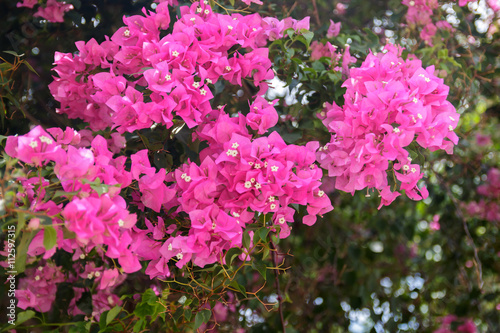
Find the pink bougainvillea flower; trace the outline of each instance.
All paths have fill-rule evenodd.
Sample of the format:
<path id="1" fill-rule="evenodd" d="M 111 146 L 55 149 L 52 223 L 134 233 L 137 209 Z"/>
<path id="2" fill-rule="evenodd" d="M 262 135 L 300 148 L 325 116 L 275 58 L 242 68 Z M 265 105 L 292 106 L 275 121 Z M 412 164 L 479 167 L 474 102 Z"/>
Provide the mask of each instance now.
<path id="1" fill-rule="evenodd" d="M 327 38 L 331 38 L 330 39 L 335 37 L 338 36 L 339 33 L 341 28 L 341 22 L 334 23 L 334 21 L 332 20 L 330 20 L 330 25 L 327 32 Z"/>
<path id="2" fill-rule="evenodd" d="M 33 8 L 37 3 L 38 5 L 38 0 L 23 0 L 22 2 L 18 2 L 16 6 L 18 7 L 22 7 Z"/>
<path id="3" fill-rule="evenodd" d="M 64 13 L 73 9 L 74 9 L 73 5 L 63 2 L 59 2 L 55 0 L 48 0 L 45 7 L 39 7 L 38 11 L 33 15 L 36 17 L 41 17 L 46 20 L 50 22 L 64 22 Z"/>
<path id="4" fill-rule="evenodd" d="M 41 166 L 45 164 L 49 161 L 56 161 L 65 157 L 65 153 L 52 137 L 52 136 L 45 131 L 41 126 L 35 126 L 28 134 L 21 136 L 8 136 L 5 148 L 5 152 L 10 156 L 29 164 L 33 164 L 36 166 Z"/>

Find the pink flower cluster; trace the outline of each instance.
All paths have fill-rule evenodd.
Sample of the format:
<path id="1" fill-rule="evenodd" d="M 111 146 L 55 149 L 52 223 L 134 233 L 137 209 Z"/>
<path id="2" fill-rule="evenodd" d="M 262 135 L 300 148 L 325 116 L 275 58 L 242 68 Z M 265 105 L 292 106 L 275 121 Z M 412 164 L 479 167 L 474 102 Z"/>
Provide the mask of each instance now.
<path id="1" fill-rule="evenodd" d="M 18 301 L 17 306 L 22 309 L 32 308 L 40 312 L 48 312 L 52 307 L 55 300 L 58 286 L 61 282 L 72 283 L 78 282 L 78 278 L 83 280 L 92 281 L 97 291 L 92 297 L 92 312 L 90 317 L 94 318 L 98 321 L 101 314 L 117 305 L 121 305 L 122 302 L 117 295 L 112 292 L 114 288 L 125 280 L 126 274 L 119 275 L 118 269 L 105 269 L 102 267 L 96 267 L 93 262 L 84 265 L 80 262 L 74 263 L 73 268 L 78 275 L 69 274 L 67 277 L 59 267 L 49 261 L 45 262 L 41 261 L 37 267 L 28 268 L 25 272 L 26 277 L 20 279 L 19 285 L 16 294 Z M 87 287 L 73 287 L 74 297 L 70 302 L 67 314 L 74 315 L 86 314 L 77 307 L 77 303 L 81 298 L 84 292 L 90 291 Z"/>
<path id="2" fill-rule="evenodd" d="M 448 21 L 444 20 L 437 21 L 432 19 L 437 15 L 433 12 L 440 6 L 438 0 L 403 0 L 402 4 L 409 7 L 406 16 L 406 20 L 409 25 L 412 26 L 420 27 L 420 38 L 427 43 L 432 46 L 432 39 L 439 29 L 446 30 L 454 33 L 455 30 Z M 464 6 L 472 0 L 459 0 L 459 6 Z"/>
<path id="3" fill-rule="evenodd" d="M 456 317 L 458 316 L 452 315 L 448 315 L 445 317 L 441 318 L 441 327 L 432 333 L 476 333 L 477 331 L 476 325 L 474 323 L 471 319 L 460 319 Z M 452 323 L 461 323 L 457 326 L 456 330 L 452 329 Z"/>
<path id="4" fill-rule="evenodd" d="M 435 76 L 433 66 L 423 69 L 420 61 L 411 56 L 406 61 L 400 57 L 401 50 L 387 45 L 383 53 L 370 54 L 359 68 L 351 68 L 348 80 L 342 85 L 348 89 L 344 96 L 345 102 L 343 106 L 326 103 L 325 108 L 319 115 L 325 125 L 332 134 L 331 141 L 318 151 L 318 160 L 328 172 L 329 176 L 336 178 L 335 187 L 341 191 L 352 192 L 366 188 L 374 188 L 378 190 L 382 198 L 381 206 L 390 204 L 400 194 L 395 189 L 391 191 L 386 174 L 389 169 L 399 183 L 399 189 L 404 190 L 409 199 L 420 200 L 428 195 L 426 187 L 418 188 L 417 183 L 423 176 L 419 165 L 412 163 L 409 153 L 405 148 L 413 142 L 415 137 L 420 146 L 431 150 L 444 149 L 450 154 L 459 139 L 453 131 L 457 125 L 459 116 L 454 107 L 446 100 L 449 88 L 443 84 L 443 80 Z"/>
<path id="5" fill-rule="evenodd" d="M 274 77 L 268 56 L 267 41 L 282 37 L 285 29 L 292 28 L 298 30 L 309 27 L 308 19 L 297 22 L 290 18 L 280 21 L 274 18 L 262 18 L 257 14 L 245 16 L 234 14 L 230 16 L 214 13 L 209 5 L 202 2 L 196 2 L 190 7 L 181 7 L 182 16 L 175 22 L 172 32 L 161 38 L 160 31 L 169 27 L 170 20 L 167 1 L 157 5 L 156 11 L 124 18 L 125 26 L 117 30 L 111 38 L 100 44 L 93 39 L 88 42 L 77 42 L 78 55 L 55 53 L 55 70 L 58 75 L 50 86 L 53 96 L 62 104 L 58 112 L 67 114 L 71 118 L 80 118 L 88 122 L 92 130 L 101 130 L 108 127 L 115 128 L 121 133 L 147 128 L 156 123 L 170 128 L 176 118 L 180 118 L 191 128 L 202 123 L 213 111 L 210 101 L 213 97 L 211 88 L 219 79 L 240 86 L 243 79 L 251 79 L 260 89 L 260 95 L 267 89 L 266 81 Z"/>
<path id="6" fill-rule="evenodd" d="M 231 118 L 222 112 L 214 123 L 204 124 L 197 132 L 199 137 L 208 141 L 210 147 L 202 151 L 200 158 L 202 164 L 188 163 L 167 176 L 167 181 L 173 182 L 173 188 L 177 194 L 175 200 L 167 206 L 178 206 L 177 213 L 188 212 L 191 225 L 188 233 L 169 238 L 160 249 L 161 256 L 150 263 L 146 273 L 156 275 L 170 275 L 168 268 L 164 263 L 173 258 L 178 259 L 176 266 L 181 267 L 190 260 L 197 266 L 202 266 L 219 261 L 224 250 L 242 246 L 242 234 L 246 225 L 253 222 L 256 214 L 271 214 L 270 225 L 280 226 L 280 237 L 285 238 L 291 233 L 287 222 L 293 222 L 294 209 L 288 206 L 295 204 L 307 206 L 308 215 L 304 217 L 304 224 L 311 225 L 316 222 L 316 215 L 321 215 L 333 209 L 327 195 L 320 189 L 322 172 L 314 163 L 317 144 L 312 143 L 304 147 L 286 144 L 275 131 L 268 136 L 252 140 L 245 125 L 245 117 Z M 156 239 L 164 237 L 161 232 Z"/>
<path id="7" fill-rule="evenodd" d="M 487 178 L 488 182 L 477 187 L 477 193 L 484 198 L 478 201 L 473 201 L 468 203 L 464 203 L 463 206 L 468 215 L 486 220 L 492 222 L 500 222 L 500 169 L 494 168 L 490 168 L 487 173 Z"/>
<path id="8" fill-rule="evenodd" d="M 438 31 L 439 30 L 446 30 L 453 33 L 456 30 L 452 26 L 446 19 L 436 20 L 435 18 L 440 16 L 435 12 L 444 2 L 437 0 L 402 0 L 402 4 L 408 7 L 408 10 L 405 17 L 409 26 L 415 27 L 420 30 L 420 38 L 432 47 L 432 40 Z M 500 10 L 500 0 L 489 0 L 485 3 L 496 13 Z M 467 6 L 468 3 L 477 1 L 475 0 L 458 0 L 457 5 L 461 7 Z M 494 30 L 496 25 L 492 24 L 490 29 Z"/>
<path id="9" fill-rule="evenodd" d="M 31 261 L 41 256 L 48 261 L 58 249 L 72 254 L 73 260 L 84 259 L 89 255 L 101 257 L 103 267 L 75 265 L 76 276 L 68 279 L 93 279 L 99 291 L 93 298 L 95 317 L 118 302 L 108 289 L 120 284 L 127 274 L 142 269 L 141 261 L 150 263 L 145 271 L 151 278 L 171 275 L 169 266 L 173 261 L 179 269 L 189 262 L 202 267 L 223 259 L 224 250 L 241 246 L 245 226 L 262 214 L 269 214 L 268 226 L 286 238 L 290 232 L 289 222 L 294 222 L 292 204 L 308 206 L 304 223 L 311 226 L 319 216 L 333 209 L 327 195 L 320 189 L 322 172 L 314 163 L 318 144 L 311 143 L 304 147 L 286 144 L 277 132 L 255 139 L 252 133 L 264 134 L 279 121 L 274 101 L 270 102 L 260 96 L 268 89 L 266 81 L 274 77 L 268 56 L 267 41 L 282 37 L 285 29 L 308 29 L 309 20 L 262 18 L 256 14 L 247 16 L 215 14 L 205 1 L 181 8 L 182 17 L 177 20 L 171 33 L 160 38 L 160 31 L 169 27 L 168 1 L 160 3 L 155 12 L 124 18 L 125 26 L 100 45 L 94 41 L 77 43 L 78 55 L 57 53 L 55 59 L 57 76 L 49 88 L 61 104 L 60 112 L 87 121 L 92 130 L 118 130 L 106 139 L 87 130 L 33 128 L 27 135 L 7 138 L 6 153 L 35 168 L 51 167 L 57 179 L 56 184 L 31 170 L 20 182 L 26 190 L 18 195 L 19 205 L 51 217 L 57 236 L 57 245 L 48 250 L 42 245 L 46 229 L 37 233 L 28 252 Z M 126 143 L 121 133 L 130 132 L 160 124 L 168 128 L 181 119 L 192 129 L 197 138 L 208 142 L 209 147 L 200 152 L 200 165 L 190 162 L 167 174 L 166 170 L 151 167 L 147 149 L 131 154 L 130 161 L 122 154 L 117 157 Z M 213 109 L 211 88 L 219 79 L 240 86 L 243 79 L 251 79 L 261 91 L 250 103 L 248 112 L 231 117 L 224 112 L 224 107 Z M 151 209 L 155 220 L 150 221 L 143 216 L 147 230 L 136 227 L 137 216 L 129 212 L 122 190 L 127 187 L 137 189 L 129 202 L 140 210 Z M 47 200 L 47 186 L 62 186 L 64 200 Z M 85 289 L 75 288 L 75 297 L 69 310 L 73 315 L 81 312 L 75 305 Z M 25 301 L 22 306 L 37 307 L 38 302 Z M 112 269 L 115 259 L 122 268 Z M 40 227 L 39 220 L 29 226 Z M 171 209 L 175 215 L 165 215 Z M 52 287 L 60 281 L 55 278 Z"/>
<path id="10" fill-rule="evenodd" d="M 137 252 L 134 246 L 136 216 L 128 212 L 125 201 L 119 194 L 122 189 L 131 184 L 132 174 L 125 170 L 126 156 L 113 158 L 113 154 L 108 148 L 108 143 L 113 144 L 120 141 L 115 138 L 105 139 L 101 136 L 97 136 L 90 142 L 86 141 L 84 135 L 68 128 L 64 131 L 58 128 L 53 128 L 46 131 L 37 126 L 24 136 L 8 137 L 5 150 L 7 154 L 27 164 L 40 167 L 52 162 L 54 173 L 70 202 L 65 205 L 44 200 L 50 182 L 37 174 L 28 173 L 28 177 L 17 179 L 23 186 L 24 192 L 18 194 L 19 204 L 33 212 L 43 213 L 52 218 L 52 226 L 56 231 L 57 243 L 52 249 L 46 250 L 43 243 L 45 230 L 40 230 L 29 244 L 28 254 L 30 262 L 40 255 L 47 260 L 53 256 L 57 248 L 73 254 L 73 260 L 84 259 L 88 253 L 95 249 L 103 259 L 108 258 L 117 259 L 123 272 L 130 273 L 141 269 Z M 19 307 L 23 308 L 32 307 L 42 312 L 48 311 L 55 297 L 56 284 L 66 280 L 62 273 L 48 261 L 46 267 L 38 267 L 37 272 L 33 273 L 28 269 L 26 278 L 21 280 L 19 294 Z M 39 219 L 33 219 L 28 226 L 33 229 L 41 228 Z M 62 225 L 68 231 L 74 233 L 74 238 L 65 238 Z M 105 193 L 99 194 L 92 184 L 102 187 Z M 108 298 L 111 294 L 109 290 L 104 292 Z M 96 310 L 96 315 L 107 309 Z M 86 148 L 87 143 L 91 148 Z"/>
<path id="11" fill-rule="evenodd" d="M 63 1 L 60 2 L 56 0 L 47 0 L 46 6 L 40 6 L 37 11 L 34 15 L 36 17 L 40 17 L 50 22 L 56 23 L 59 22 L 65 22 L 63 17 L 65 13 L 73 9 L 74 9 L 73 5 L 67 3 Z M 32 8 L 39 3 L 37 0 L 25 0 L 17 3 L 17 7 L 23 7 Z"/>

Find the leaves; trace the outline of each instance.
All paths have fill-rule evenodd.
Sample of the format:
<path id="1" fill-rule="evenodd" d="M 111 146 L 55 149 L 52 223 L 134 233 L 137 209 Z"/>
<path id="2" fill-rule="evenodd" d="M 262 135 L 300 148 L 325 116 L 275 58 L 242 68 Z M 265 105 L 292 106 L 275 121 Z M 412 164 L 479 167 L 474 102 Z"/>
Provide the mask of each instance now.
<path id="1" fill-rule="evenodd" d="M 195 330 L 199 328 L 202 324 L 207 323 L 211 316 L 211 311 L 207 309 L 204 309 L 197 313 L 195 317 L 195 320 L 193 328 Z"/>
<path id="2" fill-rule="evenodd" d="M 44 229 L 44 237 L 43 242 L 44 246 L 47 251 L 51 250 L 57 243 L 57 231 L 51 226 L 45 226 Z"/>
<path id="3" fill-rule="evenodd" d="M 106 325 L 109 325 L 116 317 L 121 311 L 122 309 L 123 308 L 119 306 L 115 306 L 107 313 L 106 320 Z"/>

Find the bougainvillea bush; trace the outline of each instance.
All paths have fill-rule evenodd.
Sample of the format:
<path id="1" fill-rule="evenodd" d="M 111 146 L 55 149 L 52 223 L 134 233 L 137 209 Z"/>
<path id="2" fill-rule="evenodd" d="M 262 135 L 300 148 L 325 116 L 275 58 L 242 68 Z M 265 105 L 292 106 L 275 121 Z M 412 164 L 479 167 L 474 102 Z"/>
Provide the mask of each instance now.
<path id="1" fill-rule="evenodd" d="M 6 283 L 6 331 L 131 332 L 158 331 L 197 332 L 311 332 L 366 331 L 485 332 L 500 329 L 494 318 L 500 317 L 498 225 L 500 221 L 498 151 L 498 13 L 500 5 L 497 1 L 401 1 L 358 5 L 358 1 L 267 4 L 263 1 L 166 1 L 125 3 L 117 14 L 116 4 L 24 0 L 15 6 L 13 18 L 5 23 L 10 47 L 2 64 L 3 150 L 0 211 L 2 219 L 2 265 Z M 28 21 L 33 31 L 19 39 L 15 32 L 18 24 L 26 31 Z"/>

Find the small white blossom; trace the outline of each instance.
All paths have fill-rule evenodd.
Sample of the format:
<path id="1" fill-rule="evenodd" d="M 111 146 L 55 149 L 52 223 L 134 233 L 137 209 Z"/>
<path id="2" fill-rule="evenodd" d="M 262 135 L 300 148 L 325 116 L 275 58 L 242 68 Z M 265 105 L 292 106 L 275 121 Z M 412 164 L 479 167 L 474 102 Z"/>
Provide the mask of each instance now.
<path id="1" fill-rule="evenodd" d="M 54 141 L 49 138 L 45 136 L 40 136 L 39 138 L 41 142 L 47 143 L 48 144 L 52 144 L 53 142 Z"/>

